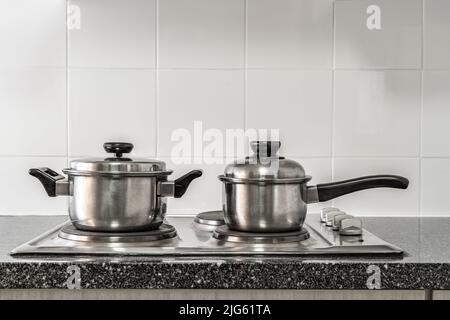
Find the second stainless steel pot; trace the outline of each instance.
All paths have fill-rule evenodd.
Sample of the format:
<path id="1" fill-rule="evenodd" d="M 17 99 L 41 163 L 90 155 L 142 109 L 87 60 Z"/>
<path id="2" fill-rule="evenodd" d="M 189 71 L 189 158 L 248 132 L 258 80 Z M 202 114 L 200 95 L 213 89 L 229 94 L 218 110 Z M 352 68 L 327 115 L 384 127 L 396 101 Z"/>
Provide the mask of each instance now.
<path id="1" fill-rule="evenodd" d="M 123 153 L 130 153 L 134 145 L 127 143 L 105 143 L 104 147 L 107 152 L 114 153 L 114 157 L 103 159 L 99 158 L 75 160 L 71 162 L 70 168 L 63 170 L 67 178 L 48 168 L 36 168 L 30 169 L 29 173 L 40 180 L 49 196 L 53 197 L 63 195 L 69 196 L 69 215 L 72 222 L 77 229 L 88 231 L 115 232 L 129 232 L 157 229 L 163 221 L 166 210 L 166 197 L 172 197 L 179 198 L 184 194 L 191 181 L 201 176 L 203 171 L 194 170 L 179 178 L 174 181 L 168 181 L 167 177 L 172 173 L 162 161 L 143 159 L 132 159 L 123 157 Z"/>
<path id="2" fill-rule="evenodd" d="M 346 194 L 366 189 L 384 187 L 406 189 L 409 182 L 406 178 L 393 175 L 383 175 L 367 176 L 344 181 L 322 184 L 315 186 L 307 186 L 307 182 L 311 180 L 310 176 L 305 175 L 303 167 L 297 162 L 276 156 L 280 142 L 252 142 L 252 148 L 256 154 L 242 161 L 238 161 L 227 166 L 225 174 L 218 177 L 223 183 L 223 209 L 225 221 L 230 229 L 245 232 L 287 232 L 300 229 L 303 224 L 306 216 L 308 203 L 327 201 Z"/>

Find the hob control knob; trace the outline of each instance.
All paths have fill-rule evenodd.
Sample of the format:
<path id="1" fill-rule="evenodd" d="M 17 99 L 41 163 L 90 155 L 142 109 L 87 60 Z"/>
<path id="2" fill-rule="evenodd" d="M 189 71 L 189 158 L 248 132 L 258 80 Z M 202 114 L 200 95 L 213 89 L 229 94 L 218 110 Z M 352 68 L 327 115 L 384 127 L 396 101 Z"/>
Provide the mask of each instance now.
<path id="1" fill-rule="evenodd" d="M 321 209 L 320 220 L 322 223 L 326 223 L 327 219 L 327 214 L 328 212 L 337 211 L 341 211 L 337 208 L 333 207 L 328 207 Z"/>
<path id="2" fill-rule="evenodd" d="M 326 216 L 326 226 L 328 227 L 332 227 L 334 219 L 337 216 L 344 215 L 347 213 L 337 210 L 339 211 L 336 211 L 328 212 Z"/>
<path id="3" fill-rule="evenodd" d="M 341 221 L 345 219 L 349 219 L 353 218 L 353 216 L 346 214 L 342 214 L 344 215 L 338 215 L 334 217 L 332 226 L 332 230 L 335 231 L 339 231 L 340 227 Z"/>
<path id="4" fill-rule="evenodd" d="M 362 235 L 362 220 L 358 218 L 347 218 L 349 219 L 344 219 L 340 221 L 339 233 L 340 235 L 349 236 L 357 236 Z"/>

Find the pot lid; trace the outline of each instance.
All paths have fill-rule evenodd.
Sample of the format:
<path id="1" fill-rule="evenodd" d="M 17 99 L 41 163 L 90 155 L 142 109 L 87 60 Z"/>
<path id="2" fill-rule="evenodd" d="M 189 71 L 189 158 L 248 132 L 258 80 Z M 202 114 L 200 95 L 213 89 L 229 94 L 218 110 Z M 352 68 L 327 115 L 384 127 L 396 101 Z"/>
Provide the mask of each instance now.
<path id="1" fill-rule="evenodd" d="M 305 175 L 305 170 L 298 162 L 278 156 L 278 151 L 281 145 L 280 141 L 254 141 L 250 143 L 253 154 L 243 160 L 237 160 L 227 166 L 222 177 L 236 179 L 267 180 L 287 179 L 288 180 L 301 180 L 309 177 Z"/>
<path id="2" fill-rule="evenodd" d="M 125 173 L 130 173 L 143 174 L 148 173 L 152 174 L 161 173 L 166 173 L 170 174 L 172 172 L 166 172 L 166 164 L 162 161 L 147 159 L 132 159 L 128 157 L 124 157 L 124 154 L 131 152 L 134 146 L 130 143 L 116 142 L 108 142 L 103 145 L 106 152 L 114 154 L 113 156 L 105 158 L 95 158 L 79 159 L 71 161 L 70 165 L 70 169 L 66 170 L 70 173 L 112 173 L 116 174 Z"/>

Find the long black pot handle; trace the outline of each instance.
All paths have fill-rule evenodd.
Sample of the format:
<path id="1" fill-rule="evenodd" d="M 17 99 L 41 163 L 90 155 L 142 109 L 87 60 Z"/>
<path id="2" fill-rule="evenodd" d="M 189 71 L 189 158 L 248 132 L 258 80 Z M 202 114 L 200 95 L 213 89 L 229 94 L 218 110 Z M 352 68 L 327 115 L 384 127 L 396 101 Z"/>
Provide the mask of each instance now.
<path id="1" fill-rule="evenodd" d="M 176 198 L 180 198 L 183 196 L 191 182 L 195 179 L 200 177 L 204 173 L 200 170 L 193 170 L 179 178 L 175 180 L 174 197 Z"/>
<path id="2" fill-rule="evenodd" d="M 35 168 L 29 169 L 29 173 L 30 175 L 35 177 L 41 182 L 44 187 L 45 190 L 50 197 L 56 197 L 57 195 L 56 188 L 56 184 L 58 180 L 66 179 L 65 178 L 65 177 L 50 169 L 45 167 L 41 168 Z"/>
<path id="3" fill-rule="evenodd" d="M 409 183 L 408 179 L 404 177 L 395 175 L 372 175 L 348 180 L 322 184 L 317 184 L 318 200 L 321 202 L 330 200 L 340 196 L 362 190 L 374 188 L 389 188 L 406 189 Z"/>

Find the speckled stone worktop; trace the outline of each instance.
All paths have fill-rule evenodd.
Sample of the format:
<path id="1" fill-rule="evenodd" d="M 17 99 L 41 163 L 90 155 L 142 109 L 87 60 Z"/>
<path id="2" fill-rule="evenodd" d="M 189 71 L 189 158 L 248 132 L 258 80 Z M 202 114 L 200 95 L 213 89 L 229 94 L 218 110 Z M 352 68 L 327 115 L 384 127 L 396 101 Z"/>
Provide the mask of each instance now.
<path id="1" fill-rule="evenodd" d="M 331 260 L 288 257 L 256 258 L 189 257 L 184 258 L 120 257 L 48 257 L 16 258 L 8 255 L 11 249 L 37 236 L 65 220 L 64 216 L 31 216 L 9 217 L 0 217 L 0 289 L 11 288 L 85 288 L 108 289 L 116 288 L 131 289 L 156 288 L 173 289 L 199 288 L 206 289 L 365 289 L 371 288 L 382 289 L 450 289 L 450 218 L 364 218 L 365 228 L 386 240 L 404 249 L 408 254 L 402 259 L 367 259 L 335 258 Z"/>

